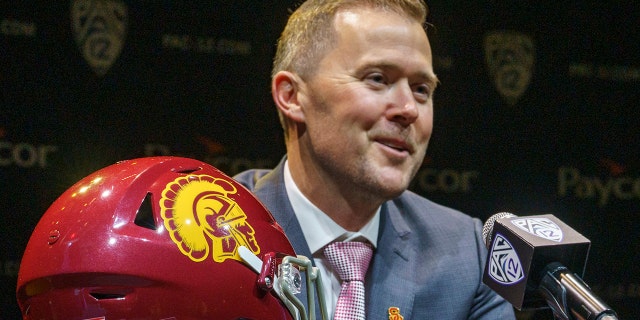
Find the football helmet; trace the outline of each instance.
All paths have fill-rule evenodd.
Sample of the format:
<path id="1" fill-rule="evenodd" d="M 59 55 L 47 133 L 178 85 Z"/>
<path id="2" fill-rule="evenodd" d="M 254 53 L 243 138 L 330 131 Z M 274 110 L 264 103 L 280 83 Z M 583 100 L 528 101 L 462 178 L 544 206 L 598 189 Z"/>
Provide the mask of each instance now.
<path id="1" fill-rule="evenodd" d="M 17 297 L 24 319 L 314 319 L 316 295 L 324 318 L 324 304 L 319 274 L 306 257 L 297 256 L 285 235 L 270 213 L 249 190 L 211 165 L 192 159 L 176 157 L 151 157 L 123 161 L 94 172 L 69 188 L 46 211 L 32 233 L 21 262 L 17 287 Z M 308 314 L 296 295 L 301 287 L 307 287 Z"/>

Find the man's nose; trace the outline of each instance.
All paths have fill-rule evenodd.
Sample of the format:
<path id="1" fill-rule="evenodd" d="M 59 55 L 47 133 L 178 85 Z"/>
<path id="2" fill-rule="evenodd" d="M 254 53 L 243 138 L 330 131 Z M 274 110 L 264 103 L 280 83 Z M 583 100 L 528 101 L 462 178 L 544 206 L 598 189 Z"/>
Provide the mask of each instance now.
<path id="1" fill-rule="evenodd" d="M 394 121 L 406 126 L 416 121 L 416 120 L 419 115 L 418 107 L 412 90 L 408 83 L 399 83 L 394 87 L 391 101 L 387 113 L 387 117 L 390 121 Z"/>

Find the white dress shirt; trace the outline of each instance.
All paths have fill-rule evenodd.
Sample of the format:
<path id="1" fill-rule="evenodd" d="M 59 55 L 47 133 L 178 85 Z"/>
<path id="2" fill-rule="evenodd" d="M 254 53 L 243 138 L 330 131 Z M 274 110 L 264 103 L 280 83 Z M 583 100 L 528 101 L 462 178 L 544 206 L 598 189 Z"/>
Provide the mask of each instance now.
<path id="1" fill-rule="evenodd" d="M 306 240 L 309 248 L 313 255 L 313 259 L 320 272 L 323 281 L 324 293 L 329 318 L 332 319 L 335 308 L 341 287 L 340 279 L 324 258 L 322 251 L 325 246 L 336 241 L 348 241 L 361 240 L 365 239 L 371 243 L 375 249 L 377 245 L 377 240 L 380 218 L 380 208 L 378 208 L 373 218 L 362 228 L 357 232 L 350 232 L 340 226 L 312 203 L 302 194 L 293 180 L 288 165 L 288 161 L 285 161 L 284 172 L 284 178 L 286 190 L 291 204 Z"/>

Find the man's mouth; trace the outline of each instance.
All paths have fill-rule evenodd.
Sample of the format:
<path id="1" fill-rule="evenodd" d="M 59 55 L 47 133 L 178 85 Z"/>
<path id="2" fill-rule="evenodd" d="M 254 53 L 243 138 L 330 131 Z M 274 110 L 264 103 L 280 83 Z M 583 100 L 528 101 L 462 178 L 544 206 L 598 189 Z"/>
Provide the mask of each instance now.
<path id="1" fill-rule="evenodd" d="M 406 152 L 412 155 L 413 151 L 412 145 L 403 140 L 393 139 L 378 139 L 375 141 L 387 147 L 395 150 L 399 152 Z"/>

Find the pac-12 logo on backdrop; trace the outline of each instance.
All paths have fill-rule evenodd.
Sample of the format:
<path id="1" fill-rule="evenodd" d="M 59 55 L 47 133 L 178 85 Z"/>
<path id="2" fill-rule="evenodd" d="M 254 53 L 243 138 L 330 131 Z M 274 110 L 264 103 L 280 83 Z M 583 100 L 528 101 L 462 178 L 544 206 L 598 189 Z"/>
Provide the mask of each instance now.
<path id="1" fill-rule="evenodd" d="M 83 57 L 95 73 L 99 76 L 104 76 L 118 58 L 122 50 L 127 32 L 128 16 L 128 8 L 122 1 L 116 0 L 71 0 L 71 17 L 73 30 L 75 41 Z"/>
<path id="2" fill-rule="evenodd" d="M 535 58 L 535 47 L 532 38 L 525 34 L 507 31 L 494 31 L 486 34 L 484 40 L 485 60 L 491 76 L 498 92 L 505 101 L 510 105 L 515 105 L 529 86 L 532 76 Z"/>

